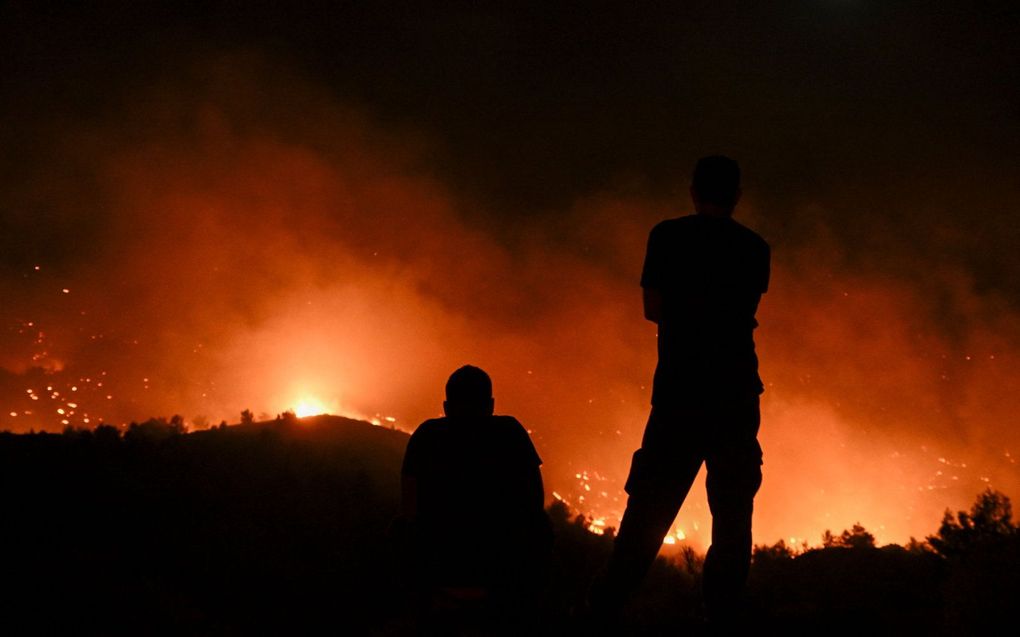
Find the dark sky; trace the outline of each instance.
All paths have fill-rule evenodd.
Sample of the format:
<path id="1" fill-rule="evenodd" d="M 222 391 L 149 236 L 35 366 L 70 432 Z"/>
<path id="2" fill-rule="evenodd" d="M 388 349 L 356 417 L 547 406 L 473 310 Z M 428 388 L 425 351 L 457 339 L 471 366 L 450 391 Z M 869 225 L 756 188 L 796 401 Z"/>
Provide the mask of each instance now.
<path id="1" fill-rule="evenodd" d="M 815 0 L 773 3 L 591 3 L 582 10 L 570 3 L 444 3 L 104 2 L 89 6 L 66 3 L 8 2 L 0 13 L 4 171 L 8 185 L 22 183 L 53 159 L 41 137 L 119 116 L 145 87 L 168 83 L 226 56 L 253 55 L 322 88 L 327 98 L 364 111 L 378 126 L 427 139 L 428 152 L 419 160 L 423 171 L 442 180 L 470 211 L 467 222 L 513 225 L 520 216 L 557 216 L 572 202 L 592 193 L 614 191 L 683 199 L 691 164 L 701 155 L 722 151 L 742 161 L 748 198 L 767 211 L 760 228 L 774 241 L 796 245 L 815 240 L 819 225 L 846 247 L 848 259 L 898 275 L 925 279 L 931 255 L 965 269 L 978 288 L 1002 293 L 1010 304 L 1020 304 L 1020 90 L 1020 13 L 1011 2 L 909 3 Z M 3 209 L 2 261 L 22 267 L 59 244 L 76 243 L 9 203 Z M 94 230 L 80 221 L 73 234 Z"/>
<path id="2" fill-rule="evenodd" d="M 348 388 L 340 402 L 357 404 L 357 414 L 395 413 L 404 427 L 433 414 L 444 375 L 463 361 L 484 363 L 529 425 L 557 489 L 581 466 L 619 479 L 644 421 L 655 339 L 635 304 L 643 241 L 655 220 L 687 212 L 688 173 L 699 156 L 725 152 L 741 161 L 745 195 L 737 215 L 773 244 L 775 284 L 763 304 L 759 338 L 778 479 L 764 493 L 769 531 L 809 516 L 812 533 L 829 513 L 850 525 L 861 501 L 898 538 L 893 517 L 917 503 L 916 529 L 928 530 L 944 505 L 970 503 L 976 485 L 953 486 L 952 498 L 884 497 L 888 471 L 903 470 L 912 489 L 946 489 L 943 465 L 969 457 L 973 480 L 1020 489 L 1015 415 L 1020 407 L 1020 97 L 1020 12 L 1012 2 L 912 3 L 820 0 L 758 3 L 385 3 L 201 2 L 3 3 L 0 16 L 0 322 L 0 429 L 39 426 L 40 405 L 68 410 L 68 392 L 92 392 L 74 405 L 118 422 L 178 411 L 219 420 L 246 408 L 279 412 L 308 387 Z M 827 494 L 785 509 L 806 480 L 826 486 Z M 845 452 L 850 468 L 832 472 Z"/>
<path id="3" fill-rule="evenodd" d="M 583 10 L 573 3 L 462 3 L 222 3 L 100 3 L 75 9 L 61 3 L 9 2 L 3 7 L 3 92 L 6 123 L 43 114 L 81 116 L 101 113 L 119 93 L 178 70 L 185 60 L 205 60 L 220 52 L 254 50 L 321 82 L 341 100 L 364 106 L 373 116 L 431 134 L 440 144 L 434 167 L 459 190 L 516 213 L 539 212 L 610 184 L 637 185 L 658 192 L 678 188 L 695 157 L 721 148 L 744 161 L 749 187 L 761 198 L 789 205 L 821 201 L 899 217 L 918 213 L 888 209 L 908 203 L 951 217 L 980 206 L 973 230 L 1003 250 L 1017 243 L 1005 210 L 1016 203 L 1020 60 L 1017 10 L 1012 3 L 888 3 L 843 0 L 770 3 L 589 3 Z"/>

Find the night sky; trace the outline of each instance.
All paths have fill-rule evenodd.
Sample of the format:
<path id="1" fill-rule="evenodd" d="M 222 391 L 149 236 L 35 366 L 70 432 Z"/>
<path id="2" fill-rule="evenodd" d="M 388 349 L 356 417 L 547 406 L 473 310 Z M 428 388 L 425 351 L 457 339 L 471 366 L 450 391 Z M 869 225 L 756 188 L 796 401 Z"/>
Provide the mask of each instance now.
<path id="1" fill-rule="evenodd" d="M 773 245 L 773 281 L 759 311 L 765 471 L 755 539 L 807 538 L 860 521 L 885 542 L 932 531 L 945 507 L 963 508 L 987 485 L 1020 497 L 1020 372 L 1020 11 L 1011 3 L 894 3 L 820 0 L 776 3 L 589 4 L 584 10 L 539 3 L 490 8 L 450 3 L 103 3 L 87 8 L 10 1 L 0 8 L 0 141 L 4 149 L 0 189 L 0 430 L 59 429 L 181 413 L 193 425 L 237 419 L 241 408 L 274 415 L 302 401 L 409 429 L 440 410 L 444 378 L 461 363 L 480 364 L 494 376 L 498 408 L 524 421 L 544 459 L 547 488 L 597 517 L 619 515 L 622 479 L 645 422 L 654 362 L 654 326 L 642 320 L 638 279 L 647 232 L 658 220 L 689 213 L 688 174 L 699 156 L 723 152 L 741 161 L 745 195 L 735 215 Z M 691 539 L 703 538 L 708 514 L 697 493 L 677 523 Z"/>

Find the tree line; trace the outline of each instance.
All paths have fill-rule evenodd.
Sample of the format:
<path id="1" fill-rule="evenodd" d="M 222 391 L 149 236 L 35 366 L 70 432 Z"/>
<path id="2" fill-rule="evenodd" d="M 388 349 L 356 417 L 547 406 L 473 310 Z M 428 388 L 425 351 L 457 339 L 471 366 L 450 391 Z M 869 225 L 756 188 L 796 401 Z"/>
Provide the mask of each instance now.
<path id="1" fill-rule="evenodd" d="M 9 582 L 18 583 L 1 624 L 18 617 L 36 622 L 37 632 L 172 633 L 299 632 L 325 625 L 345 634 L 411 634 L 408 590 L 390 529 L 398 504 L 400 462 L 407 437 L 403 433 L 333 416 L 301 420 L 287 414 L 238 427 L 216 426 L 190 433 L 182 417 L 156 418 L 121 429 L 106 425 L 54 434 L 0 434 L 0 553 Z M 831 633 L 868 631 L 940 634 L 979 634 L 1013 618 L 1015 600 L 1020 598 L 1020 536 L 1006 494 L 986 489 L 966 511 L 948 511 L 931 535 L 905 544 L 878 546 L 873 535 L 859 524 L 838 533 L 825 531 L 819 547 L 791 546 L 782 541 L 754 547 L 748 599 L 763 629 Z M 544 620 L 551 632 L 571 633 L 573 613 L 611 548 L 612 533 L 592 534 L 588 519 L 557 501 L 548 508 L 556 537 L 544 603 Z M 702 631 L 700 597 L 702 555 L 688 547 L 659 560 L 626 613 L 632 634 Z M 465 508 L 500 504 L 464 502 Z"/>

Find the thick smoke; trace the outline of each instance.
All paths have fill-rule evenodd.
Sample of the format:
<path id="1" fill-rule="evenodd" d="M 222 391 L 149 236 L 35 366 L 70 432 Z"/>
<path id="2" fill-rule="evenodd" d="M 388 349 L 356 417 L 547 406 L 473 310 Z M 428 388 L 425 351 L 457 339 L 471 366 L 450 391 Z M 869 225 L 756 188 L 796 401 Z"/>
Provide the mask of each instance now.
<path id="1" fill-rule="evenodd" d="M 464 196 L 432 170 L 433 139 L 380 121 L 283 68 L 241 55 L 135 88 L 91 118 L 29 121 L 30 153 L 2 193 L 7 255 L 0 292 L 4 293 L 0 427 L 18 431 L 123 422 L 179 413 L 195 426 L 238 418 L 241 409 L 272 415 L 311 399 L 335 412 L 393 421 L 406 430 L 439 412 L 448 373 L 465 362 L 482 366 L 494 377 L 498 411 L 515 414 L 529 428 L 544 459 L 547 489 L 611 525 L 623 506 L 621 486 L 645 421 L 655 355 L 655 328 L 641 318 L 638 279 L 647 232 L 658 220 L 688 212 L 687 201 L 632 190 L 596 192 L 551 215 L 490 214 L 476 197 Z M 816 542 L 823 529 L 841 530 L 859 520 L 882 540 L 899 541 L 934 530 L 944 507 L 964 507 L 984 486 L 1020 493 L 1017 373 L 1020 315 L 1008 301 L 976 286 L 965 267 L 919 248 L 922 260 L 872 251 L 872 261 L 850 251 L 818 207 L 803 206 L 779 225 L 751 188 L 738 218 L 764 233 L 774 249 L 773 280 L 760 311 L 759 349 L 766 386 L 762 432 L 767 478 L 758 502 L 757 541 L 787 538 Z M 694 542 L 705 544 L 710 520 L 697 489 L 677 524 Z"/>

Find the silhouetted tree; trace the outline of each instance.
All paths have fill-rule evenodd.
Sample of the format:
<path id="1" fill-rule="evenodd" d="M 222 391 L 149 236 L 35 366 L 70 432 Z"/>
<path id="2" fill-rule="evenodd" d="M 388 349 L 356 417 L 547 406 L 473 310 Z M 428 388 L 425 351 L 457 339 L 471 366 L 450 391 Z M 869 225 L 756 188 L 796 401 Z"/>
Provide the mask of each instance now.
<path id="1" fill-rule="evenodd" d="M 915 555 L 927 555 L 933 552 L 932 546 L 926 540 L 919 540 L 912 536 L 911 536 L 907 544 L 904 548 L 908 552 Z"/>
<path id="2" fill-rule="evenodd" d="M 838 536 L 833 535 L 828 529 L 823 533 L 822 540 L 823 547 L 828 548 L 875 548 L 875 537 L 869 532 L 858 522 L 854 524 L 852 528 L 844 531 Z"/>
<path id="3" fill-rule="evenodd" d="M 121 432 L 117 427 L 103 423 L 97 425 L 93 431 L 93 439 L 99 444 L 115 444 L 120 442 L 121 436 Z"/>
<path id="4" fill-rule="evenodd" d="M 928 542 L 948 569 L 948 577 L 944 585 L 945 625 L 952 631 L 963 634 L 995 634 L 1015 620 L 1016 601 L 1020 596 L 1020 533 L 1012 520 L 1010 499 L 1003 494 L 990 488 L 979 495 L 969 512 L 959 511 L 954 515 L 947 509 L 937 534 L 928 537 Z"/>
<path id="5" fill-rule="evenodd" d="M 792 559 L 796 556 L 796 552 L 786 544 L 784 540 L 780 539 L 773 545 L 756 545 L 753 549 L 752 561 L 756 564 L 767 561 L 776 561 Z"/>
<path id="6" fill-rule="evenodd" d="M 705 556 L 698 553 L 691 545 L 684 545 L 681 549 L 680 558 L 676 564 L 683 569 L 690 577 L 698 578 L 702 575 L 705 561 Z"/>
<path id="7" fill-rule="evenodd" d="M 178 435 L 188 433 L 188 427 L 181 415 L 176 414 L 171 417 L 169 422 L 169 426 L 172 435 Z"/>
<path id="8" fill-rule="evenodd" d="M 246 409 L 241 412 L 240 419 L 241 417 L 240 424 L 245 425 L 250 425 L 254 423 L 254 414 L 250 409 Z"/>
<path id="9" fill-rule="evenodd" d="M 72 439 L 79 441 L 84 441 L 90 439 L 93 433 L 89 430 L 84 428 L 77 428 L 71 425 L 68 425 L 63 429 L 62 434 L 65 438 Z"/>
<path id="10" fill-rule="evenodd" d="M 979 546 L 1017 535 L 1017 526 L 1012 522 L 1011 503 L 1008 497 L 1002 493 L 989 488 L 980 494 L 969 512 L 958 511 L 955 516 L 947 508 L 937 534 L 927 537 L 928 542 L 936 552 L 944 557 L 955 557 L 973 550 Z"/>
<path id="11" fill-rule="evenodd" d="M 152 418 L 140 424 L 132 422 L 124 435 L 124 441 L 131 443 L 160 443 L 172 437 L 179 436 L 187 433 L 187 427 L 180 415 L 175 415 L 168 421 L 164 418 Z"/>

